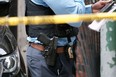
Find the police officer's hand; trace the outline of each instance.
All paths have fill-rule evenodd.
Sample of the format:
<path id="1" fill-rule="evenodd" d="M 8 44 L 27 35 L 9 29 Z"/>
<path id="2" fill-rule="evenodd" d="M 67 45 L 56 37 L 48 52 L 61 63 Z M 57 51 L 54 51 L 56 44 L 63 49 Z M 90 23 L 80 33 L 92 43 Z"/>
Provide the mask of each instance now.
<path id="1" fill-rule="evenodd" d="M 101 8 L 102 8 L 108 3 L 112 1 L 110 0 L 109 2 L 108 0 L 104 1 L 106 0 L 102 1 L 104 0 L 100 1 L 102 0 L 99 1 L 92 5 L 92 9 L 93 13 L 99 12 Z"/>

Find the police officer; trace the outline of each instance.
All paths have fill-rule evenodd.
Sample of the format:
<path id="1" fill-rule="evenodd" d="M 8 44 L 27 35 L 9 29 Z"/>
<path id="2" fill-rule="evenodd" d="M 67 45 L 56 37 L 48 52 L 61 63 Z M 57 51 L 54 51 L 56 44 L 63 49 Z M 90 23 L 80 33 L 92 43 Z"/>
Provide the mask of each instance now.
<path id="1" fill-rule="evenodd" d="M 72 52 L 72 51 L 68 49 L 73 46 L 75 42 L 76 36 L 78 32 L 78 28 L 81 24 L 83 22 L 79 22 L 75 23 L 61 24 L 56 25 L 56 24 L 38 25 L 30 25 L 26 26 L 26 31 L 28 36 L 27 39 L 29 41 L 29 45 L 27 49 L 27 65 L 31 74 L 32 77 L 74 77 L 75 75 L 74 65 L 72 60 L 70 56 L 70 52 Z M 29 16 L 38 16 L 49 15 L 66 14 L 77 14 L 92 13 L 98 12 L 104 5 L 108 3 L 107 1 L 99 1 L 96 3 L 92 5 L 89 5 L 85 6 L 84 0 L 26 0 L 26 15 Z M 56 53 L 55 58 L 55 60 L 54 65 L 48 65 L 46 62 L 46 58 L 44 54 L 45 54 L 46 45 L 40 40 L 38 40 L 40 33 L 42 33 L 46 35 L 48 37 L 52 39 L 54 36 L 58 37 L 57 44 L 57 48 L 53 51 Z M 69 53 L 67 52 L 70 51 Z M 73 57 L 74 59 L 74 54 Z M 50 56 L 52 56 L 51 54 Z M 43 39 L 44 41 L 44 38 Z"/>

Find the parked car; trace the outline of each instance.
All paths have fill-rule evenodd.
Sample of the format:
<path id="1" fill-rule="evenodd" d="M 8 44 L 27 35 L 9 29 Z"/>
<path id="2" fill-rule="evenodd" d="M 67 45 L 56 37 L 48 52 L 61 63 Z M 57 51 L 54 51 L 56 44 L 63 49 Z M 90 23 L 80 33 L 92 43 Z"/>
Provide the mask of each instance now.
<path id="1" fill-rule="evenodd" d="M 22 55 L 18 46 L 16 38 L 13 33 L 14 32 L 10 29 L 9 25 L 3 25 L 1 26 L 0 24 L 0 77 L 27 77 L 26 72 L 26 68 Z M 14 0 L 0 0 L 0 17 L 12 15 L 10 12 L 11 10 L 9 9 L 13 6 L 11 6 L 12 1 L 16 1 Z M 12 29 L 17 30 L 14 28 L 12 27 Z M 13 7 L 15 7 L 14 5 Z"/>
<path id="2" fill-rule="evenodd" d="M 5 0 L 0 0 L 0 16 L 4 16 L 8 15 L 9 11 L 9 7 L 10 5 L 9 2 L 11 1 Z"/>
<path id="3" fill-rule="evenodd" d="M 26 73 L 24 61 L 22 56 L 18 47 L 17 42 L 15 38 L 9 28 L 10 27 L 4 26 L 0 26 L 0 77 L 25 77 L 26 75 Z"/>

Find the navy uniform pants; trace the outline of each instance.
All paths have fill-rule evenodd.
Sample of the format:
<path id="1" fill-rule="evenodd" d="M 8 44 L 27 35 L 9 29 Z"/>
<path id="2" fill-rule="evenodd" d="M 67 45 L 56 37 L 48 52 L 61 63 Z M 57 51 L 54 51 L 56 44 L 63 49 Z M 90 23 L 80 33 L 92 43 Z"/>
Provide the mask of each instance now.
<path id="1" fill-rule="evenodd" d="M 60 54 L 57 55 L 56 63 L 55 66 L 50 67 L 52 66 L 47 66 L 46 62 L 45 61 L 45 57 L 44 59 L 43 52 L 41 51 L 37 51 L 39 50 L 32 48 L 30 45 L 27 49 L 27 53 L 26 51 L 27 55 L 26 54 L 27 58 L 27 65 L 29 70 L 31 74 L 31 77 L 74 77 L 74 75 L 72 73 L 73 70 L 71 69 L 73 69 L 72 62 L 68 60 L 67 59 L 64 53 Z"/>

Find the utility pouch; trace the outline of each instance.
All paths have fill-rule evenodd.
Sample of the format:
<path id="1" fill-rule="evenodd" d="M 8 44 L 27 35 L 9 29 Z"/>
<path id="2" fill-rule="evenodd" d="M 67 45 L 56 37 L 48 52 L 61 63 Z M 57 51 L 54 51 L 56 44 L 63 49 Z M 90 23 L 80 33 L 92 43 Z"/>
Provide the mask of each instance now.
<path id="1" fill-rule="evenodd" d="M 68 51 L 69 58 L 72 58 L 73 60 L 74 57 L 72 49 L 72 47 L 70 47 L 69 46 Z"/>
<path id="2" fill-rule="evenodd" d="M 73 51 L 72 52 L 72 47 L 68 45 L 66 45 L 65 48 L 65 55 L 67 60 L 69 61 L 74 58 Z"/>
<path id="3" fill-rule="evenodd" d="M 60 25 L 56 25 L 56 29 L 55 32 L 56 34 L 55 35 L 59 37 L 69 37 L 76 36 L 78 33 L 78 28 L 76 28 L 72 27 L 67 24 L 58 24 Z"/>
<path id="4" fill-rule="evenodd" d="M 71 65 L 72 67 L 72 72 L 76 77 L 76 62 L 75 55 L 76 55 L 74 51 L 73 46 L 69 46 L 69 45 L 64 48 L 66 48 L 65 51 L 67 62 L 68 60 Z"/>

